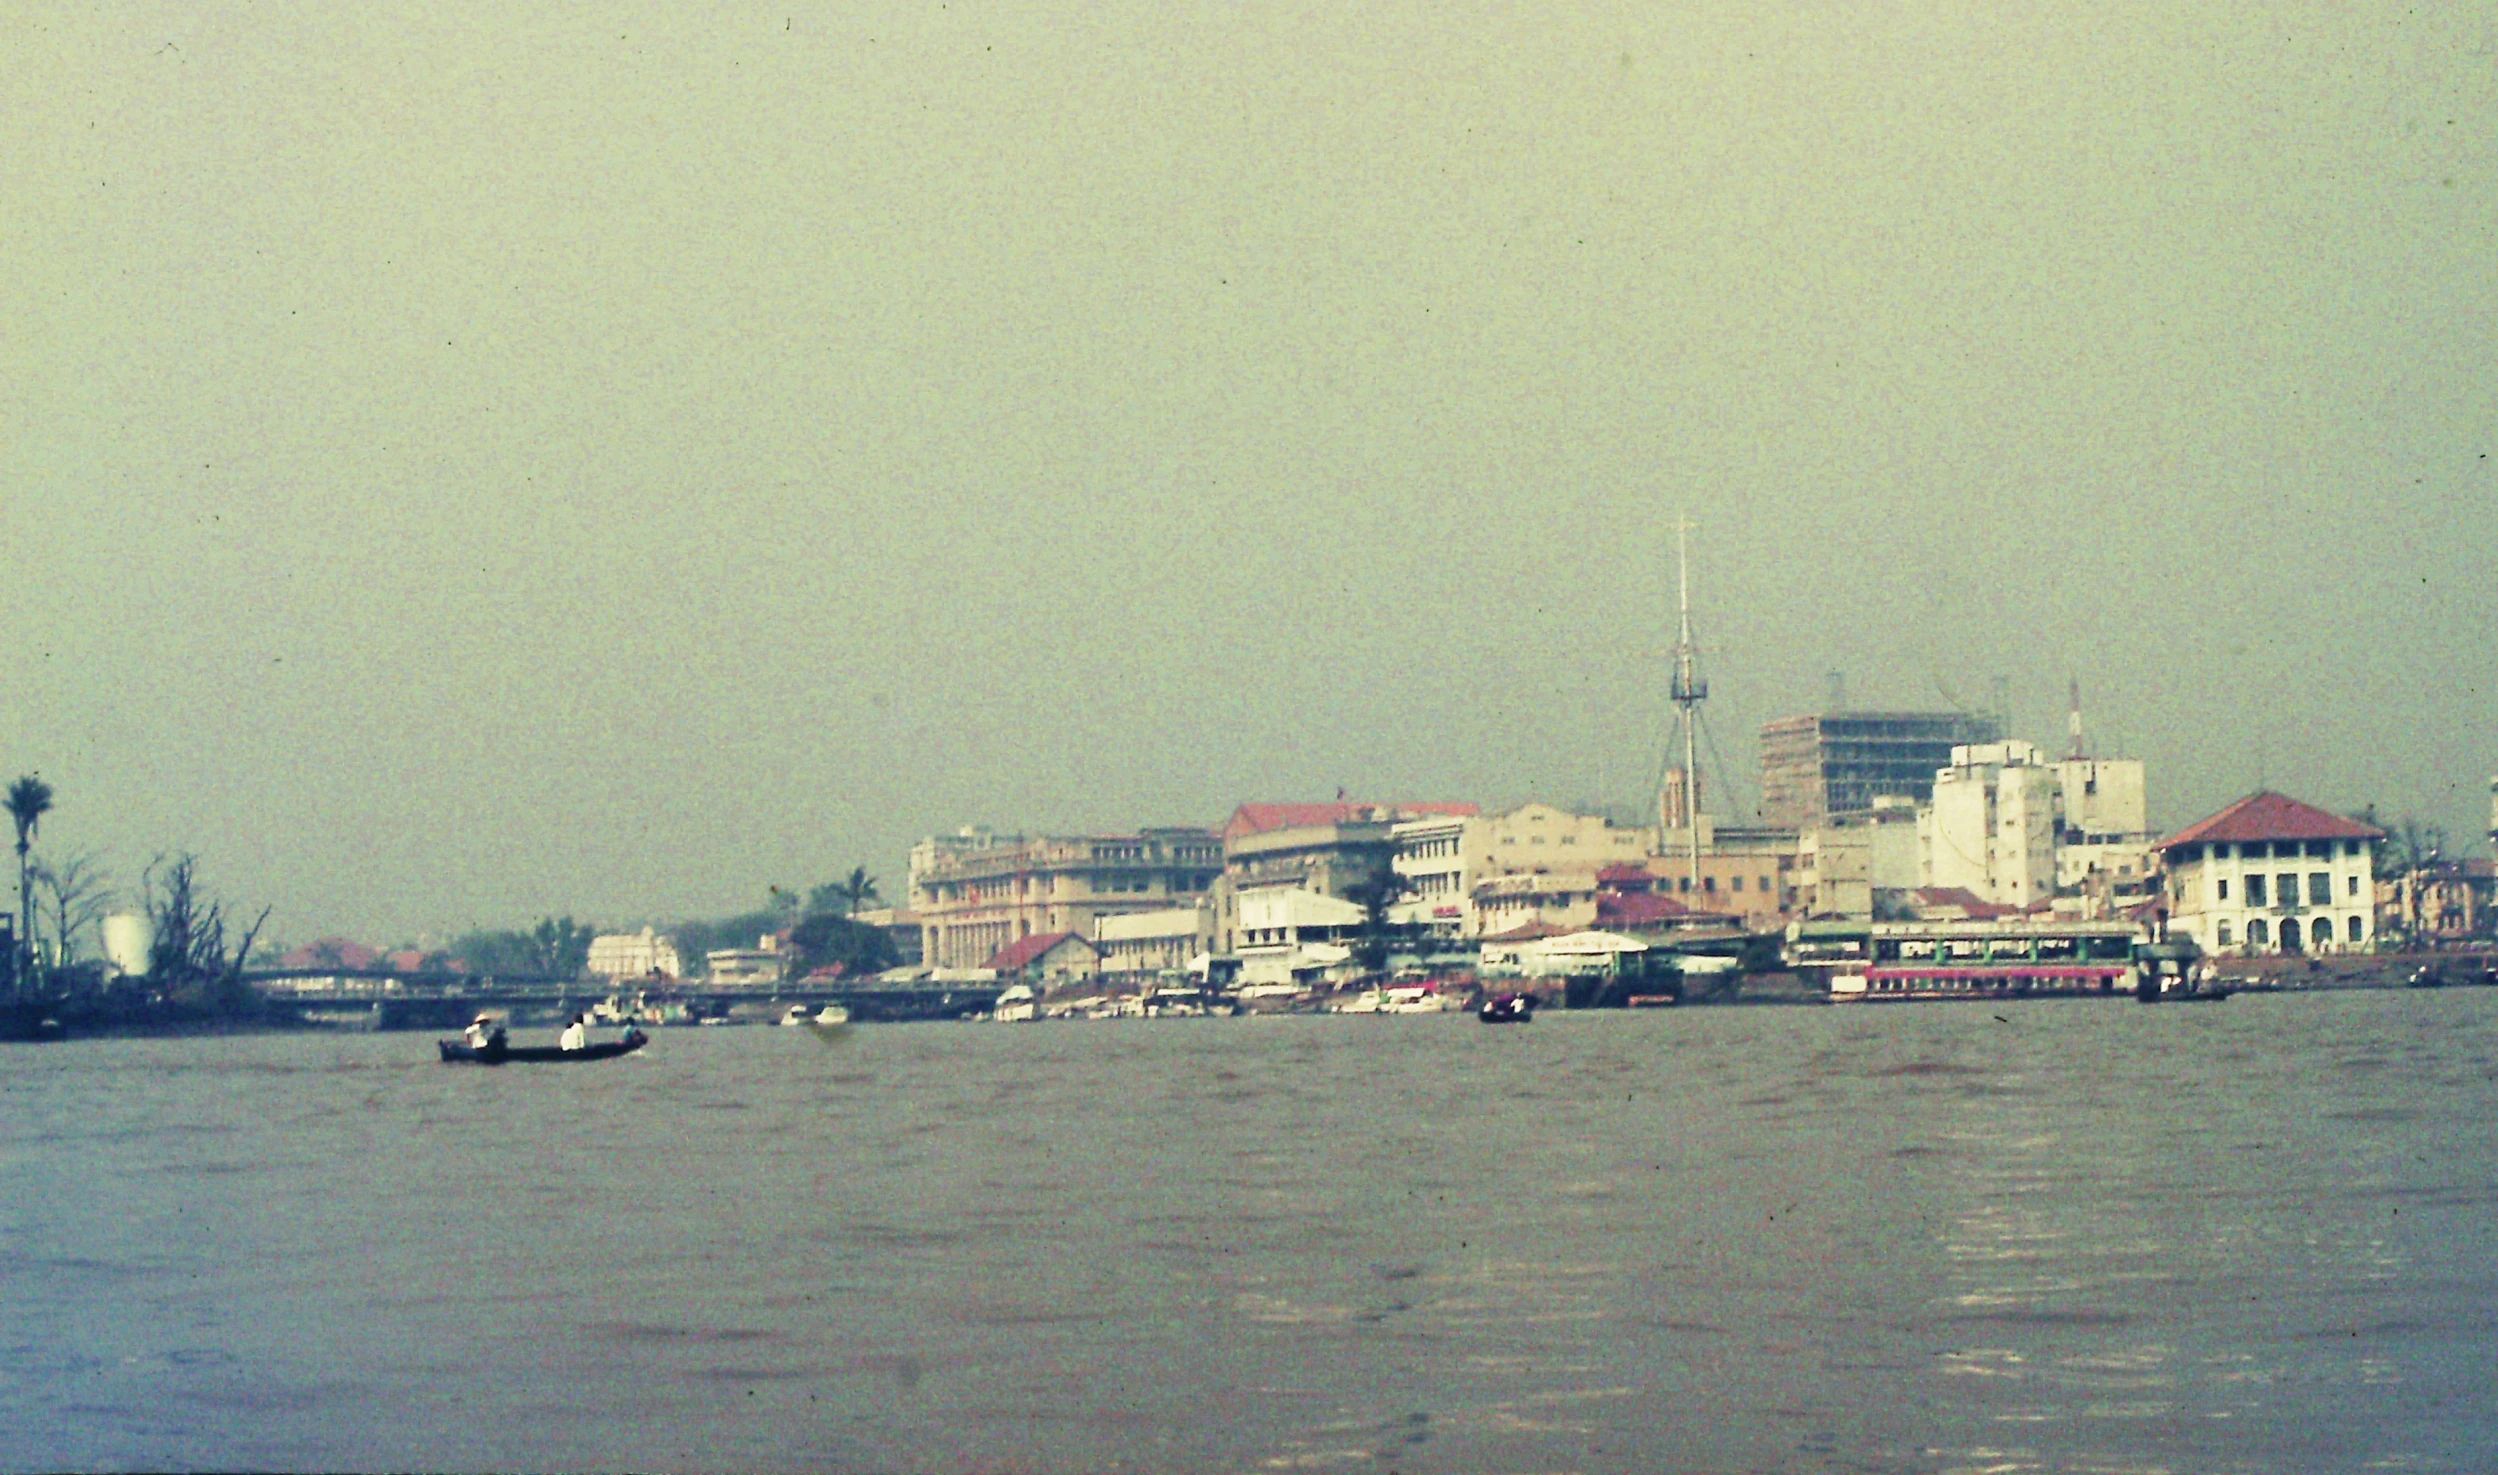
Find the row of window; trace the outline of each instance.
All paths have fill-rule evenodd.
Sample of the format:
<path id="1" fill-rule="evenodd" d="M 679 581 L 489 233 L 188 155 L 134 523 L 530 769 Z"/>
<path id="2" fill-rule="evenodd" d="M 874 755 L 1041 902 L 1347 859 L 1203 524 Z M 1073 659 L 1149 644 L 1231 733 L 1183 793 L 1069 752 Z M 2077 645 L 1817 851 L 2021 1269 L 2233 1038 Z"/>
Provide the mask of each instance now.
<path id="1" fill-rule="evenodd" d="M 2335 939 L 2331 918 L 2317 917 L 2310 921 L 2303 934 L 2311 947 L 2331 946 Z M 2273 945 L 2273 934 L 2266 919 L 2258 918 L 2247 921 L 2244 940 L 2249 947 L 2268 947 Z M 2285 948 L 2295 950 L 2299 945 L 2302 933 L 2300 923 L 2295 919 L 2284 919 L 2281 924 L 2281 942 Z M 2346 942 L 2355 945 L 2365 942 L 2364 924 L 2360 917 L 2352 916 L 2346 919 Z M 2235 945 L 2231 923 L 2223 919 L 2216 924 L 2215 942 L 2218 947 L 2225 948 Z"/>
<path id="2" fill-rule="evenodd" d="M 2310 840 L 2306 841 L 2219 842 L 2178 847 L 2174 860 L 2180 864 L 2209 859 L 2281 859 L 2294 858 L 2333 859 L 2337 852 L 2345 859 L 2359 859 L 2364 842 L 2356 840 Z"/>
<path id="3" fill-rule="evenodd" d="M 2285 907 L 2299 904 L 2299 876 L 2295 873 L 2282 873 L 2270 879 L 2278 884 L 2269 888 L 2267 875 L 2250 873 L 2243 877 L 2243 904 L 2250 907 L 2261 907 L 2274 904 L 2267 899 L 2269 890 Z M 2332 878 L 2330 872 L 2307 873 L 2307 905 L 2328 905 L 2333 901 Z M 2224 902 L 2230 901 L 2230 877 L 2215 877 L 2215 901 Z M 2353 875 L 2347 877 L 2347 894 L 2355 899 L 2359 893 L 2359 878 Z"/>
<path id="4" fill-rule="evenodd" d="M 1705 893 L 1715 893 L 1718 889 L 1717 876 L 1702 876 L 1700 890 Z M 1746 889 L 1746 876 L 1734 875 L 1728 878 L 1730 891 L 1741 893 Z M 1755 888 L 1765 895 L 1773 891 L 1771 878 L 1764 876 L 1755 878 Z M 1693 890 L 1691 878 L 1687 874 L 1677 878 L 1676 885 L 1681 892 L 1688 893 Z"/>

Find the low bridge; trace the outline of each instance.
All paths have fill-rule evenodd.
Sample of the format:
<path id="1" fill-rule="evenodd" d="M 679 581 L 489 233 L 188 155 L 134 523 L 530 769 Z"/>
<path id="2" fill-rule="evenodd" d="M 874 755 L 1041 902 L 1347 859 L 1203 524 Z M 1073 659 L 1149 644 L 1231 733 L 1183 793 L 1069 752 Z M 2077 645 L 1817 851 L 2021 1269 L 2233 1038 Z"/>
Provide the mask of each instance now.
<path id="1" fill-rule="evenodd" d="M 247 971 L 243 976 L 273 1008 L 291 1012 L 306 1023 L 384 1030 L 458 1029 L 481 1011 L 507 1014 L 518 1026 L 553 1025 L 611 998 L 639 996 L 651 1004 L 681 1004 L 699 1017 L 723 1017 L 740 1004 L 776 1015 L 795 1004 L 813 1011 L 831 1003 L 848 1009 L 856 1021 L 887 1021 L 962 1017 L 991 1010 L 1001 989 L 995 983 L 890 986 L 873 979 L 733 988 L 674 982 L 658 985 L 519 975 L 484 975 L 313 968 Z"/>

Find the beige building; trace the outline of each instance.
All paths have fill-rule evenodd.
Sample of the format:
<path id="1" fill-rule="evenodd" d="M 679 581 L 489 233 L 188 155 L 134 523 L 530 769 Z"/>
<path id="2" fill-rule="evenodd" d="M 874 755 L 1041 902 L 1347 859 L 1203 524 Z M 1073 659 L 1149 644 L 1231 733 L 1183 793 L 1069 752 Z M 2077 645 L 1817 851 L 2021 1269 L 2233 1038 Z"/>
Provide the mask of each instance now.
<path id="1" fill-rule="evenodd" d="M 2053 897 L 2060 821 L 2060 773 L 2043 760 L 2035 744 L 2016 740 L 1954 747 L 1950 761 L 1933 775 L 1930 801 L 1918 817 L 1920 888 L 1963 889 L 1990 903 L 2025 908 Z"/>
<path id="2" fill-rule="evenodd" d="M 1845 821 L 1811 828 L 1800 833 L 1794 879 L 1794 911 L 1798 916 L 1821 918 L 1873 918 L 1878 902 L 1886 896 L 1904 897 L 1919 886 L 1919 832 L 1917 808 L 1907 800 L 1880 799 L 1873 810 Z"/>
<path id="3" fill-rule="evenodd" d="M 2188 935 L 2208 954 L 2326 953 L 2363 950 L 2374 941 L 2373 848 L 2385 838 L 2382 830 L 2270 792 L 2257 792 L 2157 845 L 2165 865 L 2168 928 Z"/>
<path id="4" fill-rule="evenodd" d="M 1212 901 L 1210 897 L 1195 905 L 1103 916 L 1096 920 L 1094 940 L 1100 956 L 1100 970 L 1107 980 L 1136 981 L 1187 969 L 1195 958 L 1210 951 L 1214 940 Z"/>
<path id="5" fill-rule="evenodd" d="M 1389 915 L 1394 923 L 1423 926 L 1448 937 L 1478 937 L 1508 928 L 1487 922 L 1477 911 L 1482 886 L 1495 878 L 1544 874 L 1573 875 L 1591 882 L 1595 873 L 1610 865 L 1643 865 L 1656 848 L 1658 833 L 1653 827 L 1620 826 L 1604 816 L 1577 814 L 1539 801 L 1494 815 L 1440 815 L 1402 822 L 1393 827 L 1393 868 L 1409 890 Z"/>
<path id="6" fill-rule="evenodd" d="M 1097 922 L 1103 917 L 1192 905 L 1210 896 L 1222 871 L 1223 844 L 1213 830 L 1170 826 L 1117 835 L 1034 837 L 970 830 L 922 841 L 911 853 L 909 910 L 919 918 L 923 963 L 940 968 L 975 968 L 1026 937 L 1073 932 L 1090 946 Z"/>

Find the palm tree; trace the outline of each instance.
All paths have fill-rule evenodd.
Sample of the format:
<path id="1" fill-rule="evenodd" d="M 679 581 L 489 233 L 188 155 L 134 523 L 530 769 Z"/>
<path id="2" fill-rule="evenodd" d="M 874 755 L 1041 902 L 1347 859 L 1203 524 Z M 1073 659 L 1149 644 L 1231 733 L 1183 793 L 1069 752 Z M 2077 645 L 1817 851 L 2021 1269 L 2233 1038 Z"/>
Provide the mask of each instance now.
<path id="1" fill-rule="evenodd" d="M 855 916 L 870 901 L 882 901 L 877 880 L 866 872 L 863 866 L 855 866 L 848 876 L 836 884 L 835 889 L 847 904 L 847 915 Z"/>
<path id="2" fill-rule="evenodd" d="M 29 860 L 31 845 L 41 818 L 52 806 L 54 790 L 39 778 L 29 775 L 18 778 L 7 791 L 4 805 L 16 828 L 16 849 L 20 872 L 20 900 L 19 917 L 24 933 L 20 940 L 21 950 L 30 964 L 33 956 L 31 913 L 32 878 Z"/>

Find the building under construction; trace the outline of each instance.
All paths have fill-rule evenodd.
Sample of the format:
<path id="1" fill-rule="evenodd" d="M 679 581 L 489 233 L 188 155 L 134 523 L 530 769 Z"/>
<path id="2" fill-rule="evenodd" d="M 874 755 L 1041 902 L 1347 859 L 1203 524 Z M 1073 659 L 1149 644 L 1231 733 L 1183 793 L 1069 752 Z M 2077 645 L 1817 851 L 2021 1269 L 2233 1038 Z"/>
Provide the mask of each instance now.
<path id="1" fill-rule="evenodd" d="M 1889 797 L 1923 802 L 1931 798 L 1937 770 L 1950 764 L 1953 746 L 2002 741 L 2003 724 L 1993 716 L 1953 712 L 1838 712 L 1781 719 L 1765 724 L 1761 735 L 1763 824 L 1800 830 L 1873 810 L 1877 799 Z"/>

